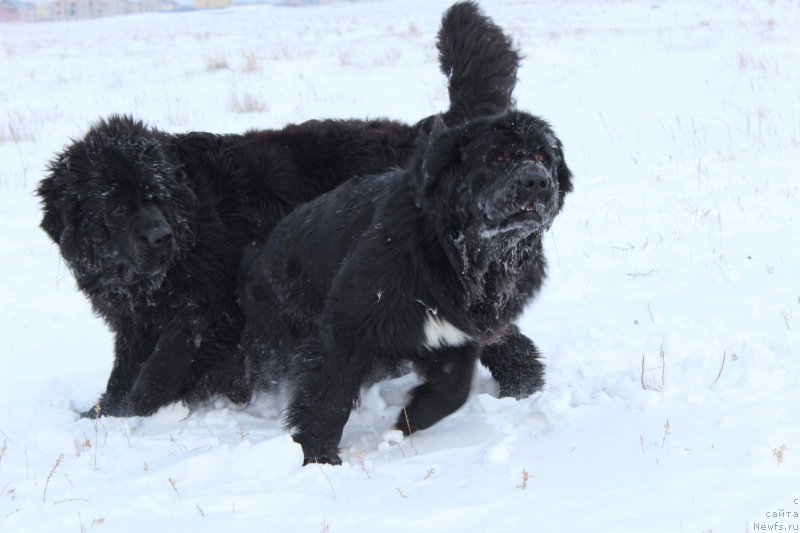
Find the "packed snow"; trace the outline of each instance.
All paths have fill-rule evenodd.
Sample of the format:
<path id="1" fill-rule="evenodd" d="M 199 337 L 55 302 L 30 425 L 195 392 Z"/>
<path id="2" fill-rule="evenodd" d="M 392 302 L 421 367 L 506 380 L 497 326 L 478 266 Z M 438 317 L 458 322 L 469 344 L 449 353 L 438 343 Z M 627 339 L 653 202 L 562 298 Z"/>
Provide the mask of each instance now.
<path id="1" fill-rule="evenodd" d="M 411 375 L 366 390 L 342 437 L 343 466 L 302 465 L 302 452 L 280 425 L 281 396 L 261 395 L 245 409 L 220 400 L 191 409 L 176 403 L 147 418 L 79 419 L 103 390 L 113 361 L 111 335 L 76 287 L 56 248 L 39 228 L 39 207 L 32 193 L 50 158 L 101 115 L 129 112 L 166 131 L 238 132 L 324 117 L 390 117 L 410 122 L 447 108 L 446 84 L 437 66 L 434 37 L 448 0 L 388 0 L 301 8 L 250 6 L 218 11 L 144 15 L 71 23 L 0 25 L 0 326 L 0 530 L 12 532 L 269 531 L 352 532 L 698 532 L 800 531 L 800 214 L 800 4 L 792 0 L 748 1 L 485 0 L 484 10 L 512 35 L 526 57 L 515 94 L 520 108 L 550 120 L 562 140 L 577 187 L 546 238 L 550 277 L 543 291 L 519 322 L 548 358 L 547 386 L 528 400 L 498 399 L 490 376 L 482 369 L 466 406 L 429 429 L 404 438 L 390 428 L 414 379 Z"/>

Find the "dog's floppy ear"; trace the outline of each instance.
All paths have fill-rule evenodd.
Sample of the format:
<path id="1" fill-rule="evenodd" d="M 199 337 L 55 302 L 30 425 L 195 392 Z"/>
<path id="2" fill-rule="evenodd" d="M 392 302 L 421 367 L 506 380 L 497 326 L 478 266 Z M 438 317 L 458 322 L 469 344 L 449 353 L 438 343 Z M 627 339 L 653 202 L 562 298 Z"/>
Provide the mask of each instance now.
<path id="1" fill-rule="evenodd" d="M 568 167 L 565 160 L 562 142 L 557 139 L 556 142 L 556 149 L 558 154 L 559 162 L 556 172 L 559 189 L 559 212 L 563 205 L 566 194 L 573 191 L 572 178 L 572 173 Z"/>
<path id="2" fill-rule="evenodd" d="M 66 225 L 63 218 L 64 206 L 64 197 L 67 193 L 62 174 L 69 171 L 69 159 L 63 155 L 57 159 L 51 162 L 49 166 L 50 174 L 41 181 L 36 191 L 42 203 L 43 215 L 40 226 L 50 237 L 55 243 L 59 244 Z"/>
<path id="3" fill-rule="evenodd" d="M 461 147 L 463 134 L 463 128 L 447 128 L 441 117 L 437 117 L 434 121 L 431 132 L 428 136 L 427 146 L 425 146 L 422 164 L 423 183 L 422 181 L 423 194 L 427 194 L 447 171 L 462 161 Z"/>

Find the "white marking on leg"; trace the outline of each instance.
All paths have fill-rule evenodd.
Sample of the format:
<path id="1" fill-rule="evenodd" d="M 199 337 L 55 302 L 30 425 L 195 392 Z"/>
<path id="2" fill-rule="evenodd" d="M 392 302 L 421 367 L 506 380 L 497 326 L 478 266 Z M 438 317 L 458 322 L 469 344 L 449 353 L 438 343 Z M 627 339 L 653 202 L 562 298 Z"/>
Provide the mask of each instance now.
<path id="1" fill-rule="evenodd" d="M 428 313 L 426 321 L 424 325 L 424 336 L 423 345 L 430 349 L 436 349 L 451 346 L 460 346 L 465 344 L 473 338 L 470 335 L 460 330 L 445 319 L 438 316 L 432 313 Z"/>

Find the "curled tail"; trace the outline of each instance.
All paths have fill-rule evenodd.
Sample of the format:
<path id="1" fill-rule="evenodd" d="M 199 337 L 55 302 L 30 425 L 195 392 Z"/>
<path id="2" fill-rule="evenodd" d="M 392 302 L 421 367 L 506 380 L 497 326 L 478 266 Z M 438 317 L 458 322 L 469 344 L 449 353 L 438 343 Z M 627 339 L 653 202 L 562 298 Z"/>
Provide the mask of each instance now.
<path id="1" fill-rule="evenodd" d="M 517 79 L 517 72 L 521 59 L 510 38 L 488 17 L 483 14 L 477 4 L 471 0 L 454 4 L 444 13 L 437 41 L 441 70 L 447 76 L 450 101 L 450 108 L 444 115 L 445 124 L 452 125 L 471 118 L 499 113 L 514 106 L 512 95 Z"/>

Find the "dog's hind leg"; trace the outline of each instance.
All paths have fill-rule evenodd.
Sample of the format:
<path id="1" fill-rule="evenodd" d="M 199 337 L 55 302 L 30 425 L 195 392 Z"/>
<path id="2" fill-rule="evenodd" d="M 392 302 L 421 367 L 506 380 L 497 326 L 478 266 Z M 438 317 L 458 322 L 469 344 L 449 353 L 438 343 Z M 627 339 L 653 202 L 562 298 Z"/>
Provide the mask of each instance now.
<path id="1" fill-rule="evenodd" d="M 498 342 L 484 347 L 480 359 L 482 364 L 487 367 L 498 384 L 501 397 L 513 397 L 519 399 L 527 397 L 544 387 L 544 365 L 540 359 L 540 353 L 532 340 L 521 334 L 515 326 L 513 333 Z"/>
<path id="2" fill-rule="evenodd" d="M 448 346 L 437 350 L 428 355 L 425 362 L 420 365 L 424 382 L 412 390 L 410 400 L 399 417 L 395 427 L 406 434 L 427 428 L 461 407 L 468 397 L 479 347 L 476 343 L 470 342 L 459 346 Z"/>

